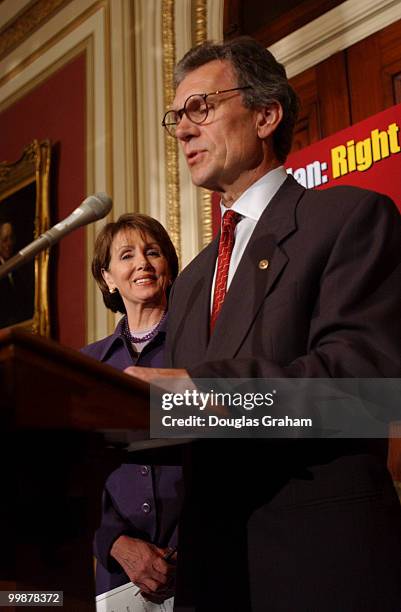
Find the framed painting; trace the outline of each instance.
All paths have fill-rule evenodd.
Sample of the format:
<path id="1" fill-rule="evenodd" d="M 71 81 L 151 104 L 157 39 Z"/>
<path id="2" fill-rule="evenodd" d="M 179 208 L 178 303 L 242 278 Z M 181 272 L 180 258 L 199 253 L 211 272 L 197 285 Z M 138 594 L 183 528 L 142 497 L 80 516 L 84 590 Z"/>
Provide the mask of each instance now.
<path id="1" fill-rule="evenodd" d="M 24 148 L 22 155 L 18 161 L 12 163 L 4 162 L 0 163 L 0 265 L 47 230 L 49 217 L 49 190 L 51 147 L 49 140 L 40 142 L 36 140 Z M 22 326 L 42 335 L 49 335 L 50 331 L 48 296 L 48 268 L 49 250 L 36 255 L 35 259 L 18 268 L 0 280 L 0 328 L 16 325 Z"/>

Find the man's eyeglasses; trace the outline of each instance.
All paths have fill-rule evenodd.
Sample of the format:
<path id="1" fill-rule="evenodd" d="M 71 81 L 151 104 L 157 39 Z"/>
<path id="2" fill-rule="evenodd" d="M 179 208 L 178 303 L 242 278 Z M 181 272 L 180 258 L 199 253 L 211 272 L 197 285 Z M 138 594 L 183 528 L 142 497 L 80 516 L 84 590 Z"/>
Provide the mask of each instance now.
<path id="1" fill-rule="evenodd" d="M 182 109 L 176 110 L 178 111 L 172 110 L 166 112 L 162 121 L 162 125 L 172 137 L 176 137 L 176 128 L 180 123 L 184 114 L 192 122 L 196 124 L 201 124 L 207 119 L 210 108 L 207 101 L 207 98 L 212 95 L 217 95 L 229 92 L 243 90 L 251 88 L 251 86 L 244 86 L 223 90 L 218 90 L 213 92 L 201 94 L 193 94 L 187 98 Z"/>

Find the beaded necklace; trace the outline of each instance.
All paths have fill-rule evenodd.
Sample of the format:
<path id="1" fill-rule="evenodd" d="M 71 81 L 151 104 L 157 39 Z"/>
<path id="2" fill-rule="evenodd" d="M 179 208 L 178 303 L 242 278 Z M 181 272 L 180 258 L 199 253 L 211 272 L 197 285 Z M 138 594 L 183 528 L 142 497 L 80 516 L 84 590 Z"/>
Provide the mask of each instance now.
<path id="1" fill-rule="evenodd" d="M 157 324 L 145 335 L 141 337 L 137 337 L 131 334 L 128 323 L 128 317 L 126 316 L 124 321 L 123 332 L 124 335 L 130 343 L 140 344 L 152 340 L 156 335 L 160 327 L 164 321 L 167 315 L 167 310 L 165 310 L 161 318 Z"/>

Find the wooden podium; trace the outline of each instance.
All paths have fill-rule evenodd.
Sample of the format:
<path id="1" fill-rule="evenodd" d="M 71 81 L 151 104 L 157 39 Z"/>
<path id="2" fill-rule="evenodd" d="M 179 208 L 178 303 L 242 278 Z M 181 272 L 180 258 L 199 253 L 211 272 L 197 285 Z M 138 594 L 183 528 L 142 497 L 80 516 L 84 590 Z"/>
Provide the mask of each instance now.
<path id="1" fill-rule="evenodd" d="M 0 508 L 1 532 L 0 590 L 51 590 L 64 592 L 64 610 L 70 612 L 95 611 L 92 541 L 94 529 L 99 516 L 101 492 L 106 475 L 122 461 L 124 451 L 114 444 L 110 447 L 100 430 L 131 429 L 136 439 L 147 439 L 149 428 L 148 386 L 72 350 L 53 342 L 18 329 L 0 330 L 0 382 L 2 491 Z"/>
<path id="2" fill-rule="evenodd" d="M 147 385 L 56 343 L 17 329 L 0 330 L 0 384 L 2 493 L 0 507 L 1 548 L 0 563 L 0 590 L 63 591 L 65 612 L 87 612 L 95 610 L 95 598 L 92 544 L 93 534 L 99 518 L 101 492 L 106 475 L 125 459 L 125 447 L 109 443 L 104 430 L 130 430 L 140 446 L 149 447 L 149 391 Z M 181 575 L 181 601 L 191 601 L 191 569 L 197 551 L 191 547 L 192 507 L 189 503 L 180 526 L 180 563 L 178 567 L 178 583 Z M 190 607 L 176 603 L 179 610 L 194 610 Z M 171 454 L 171 445 L 157 451 Z M 164 441 L 151 441 L 155 447 L 165 445 Z M 182 445 L 187 441 L 183 439 L 172 443 Z M 156 463 L 164 464 L 161 457 Z"/>

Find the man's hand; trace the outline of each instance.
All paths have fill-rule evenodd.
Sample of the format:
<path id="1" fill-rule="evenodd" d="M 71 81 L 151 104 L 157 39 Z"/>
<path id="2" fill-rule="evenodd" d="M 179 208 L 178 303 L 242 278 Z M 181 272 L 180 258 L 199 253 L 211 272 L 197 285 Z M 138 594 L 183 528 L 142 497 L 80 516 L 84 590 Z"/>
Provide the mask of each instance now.
<path id="1" fill-rule="evenodd" d="M 157 387 L 161 389 L 165 389 L 170 392 L 183 393 L 188 390 L 191 391 L 197 389 L 186 369 L 170 368 L 153 368 L 136 366 L 132 366 L 125 369 L 124 372 L 145 382 L 154 383 L 157 381 Z M 213 406 L 206 406 L 206 411 L 223 417 L 230 417 L 229 409 L 223 405 L 219 405 L 213 404 Z M 187 416 L 185 409 L 181 408 L 181 416 Z M 179 408 L 174 411 L 177 416 L 180 411 Z M 166 386 L 163 385 L 163 378 L 166 382 Z M 167 384 L 170 379 L 170 384 Z"/>
<path id="2" fill-rule="evenodd" d="M 163 549 L 142 540 L 123 535 L 114 542 L 110 554 L 119 564 L 132 581 L 140 588 L 142 593 L 149 599 L 155 603 L 160 603 L 174 594 L 174 584 L 175 566 L 167 562 L 162 558 L 168 553 L 168 549 Z"/>
<path id="3" fill-rule="evenodd" d="M 136 366 L 131 366 L 124 370 L 125 373 L 140 379 L 146 382 L 151 382 L 155 379 L 168 378 L 180 378 L 190 380 L 190 377 L 186 369 L 160 368 L 156 368 Z"/>

